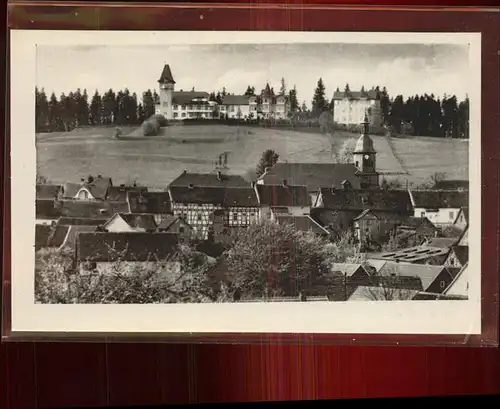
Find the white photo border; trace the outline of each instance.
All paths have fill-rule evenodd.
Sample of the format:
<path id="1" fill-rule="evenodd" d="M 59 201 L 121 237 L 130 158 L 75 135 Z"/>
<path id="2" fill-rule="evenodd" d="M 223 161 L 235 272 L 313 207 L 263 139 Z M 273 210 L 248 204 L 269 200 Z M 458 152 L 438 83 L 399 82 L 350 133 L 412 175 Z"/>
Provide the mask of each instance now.
<path id="1" fill-rule="evenodd" d="M 12 332 L 81 333 L 304 333 L 330 334 L 481 334 L 481 328 L 481 50 L 481 33 L 349 32 L 266 32 L 238 31 L 232 32 L 144 31 L 10 30 L 11 59 L 10 63 L 11 151 L 11 312 Z M 470 137 L 469 162 L 470 199 L 469 258 L 470 283 L 468 300 L 448 301 L 395 301 L 280 303 L 234 303 L 143 305 L 36 304 L 34 296 L 34 263 L 36 158 L 35 125 L 36 45 L 108 45 L 184 45 L 207 44 L 281 44 L 287 43 L 469 44 L 470 84 Z"/>

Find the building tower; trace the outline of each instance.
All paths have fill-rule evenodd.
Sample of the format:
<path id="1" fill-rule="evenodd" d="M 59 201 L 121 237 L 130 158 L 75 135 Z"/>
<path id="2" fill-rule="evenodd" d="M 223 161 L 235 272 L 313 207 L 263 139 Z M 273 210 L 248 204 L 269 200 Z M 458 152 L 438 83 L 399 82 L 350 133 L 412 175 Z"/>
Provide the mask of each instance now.
<path id="1" fill-rule="evenodd" d="M 170 68 L 167 63 L 164 67 L 160 77 L 158 81 L 159 85 L 159 113 L 163 115 L 168 120 L 173 119 L 173 109 L 172 105 L 173 101 L 173 96 L 175 84 Z"/>
<path id="2" fill-rule="evenodd" d="M 360 178 L 360 184 L 362 189 L 371 189 L 379 187 L 379 175 L 376 169 L 376 152 L 373 145 L 373 142 L 369 135 L 369 124 L 368 116 L 365 114 L 363 125 L 363 130 L 362 134 L 357 141 L 353 156 L 354 163 L 357 169 L 356 176 Z"/>

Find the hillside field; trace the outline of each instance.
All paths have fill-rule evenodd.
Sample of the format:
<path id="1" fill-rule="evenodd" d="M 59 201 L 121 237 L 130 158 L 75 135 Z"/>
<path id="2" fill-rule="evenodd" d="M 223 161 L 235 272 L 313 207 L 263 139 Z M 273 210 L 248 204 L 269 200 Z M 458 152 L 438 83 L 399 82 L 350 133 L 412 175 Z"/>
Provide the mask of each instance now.
<path id="1" fill-rule="evenodd" d="M 136 182 L 140 184 L 163 189 L 185 169 L 192 172 L 210 172 L 214 170 L 214 162 L 222 152 L 229 152 L 228 159 L 229 172 L 247 175 L 254 170 L 264 149 L 272 148 L 280 154 L 280 161 L 328 163 L 332 161 L 330 139 L 322 134 L 252 127 L 216 125 L 175 125 L 164 128 L 161 136 L 144 138 L 135 128 L 122 128 L 123 135 L 122 139 L 113 139 L 114 128 L 86 128 L 63 133 L 38 134 L 36 138 L 38 172 L 53 183 L 76 182 L 90 174 L 112 177 L 115 184 Z M 444 172 L 449 179 L 468 179 L 468 141 L 420 137 L 387 139 L 381 136 L 372 136 L 377 154 L 377 167 L 379 172 L 396 173 L 399 180 L 417 184 L 424 182 L 433 172 Z M 359 136 L 343 132 L 336 132 L 334 145 L 339 146 L 349 138 Z"/>

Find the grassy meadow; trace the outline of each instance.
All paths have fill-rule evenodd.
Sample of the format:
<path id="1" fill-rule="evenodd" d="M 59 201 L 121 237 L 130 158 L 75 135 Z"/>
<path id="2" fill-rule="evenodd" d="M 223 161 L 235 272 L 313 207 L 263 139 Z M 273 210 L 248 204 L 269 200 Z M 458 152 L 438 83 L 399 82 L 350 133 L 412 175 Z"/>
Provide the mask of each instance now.
<path id="1" fill-rule="evenodd" d="M 38 134 L 36 139 L 38 172 L 54 183 L 77 181 L 90 174 L 99 174 L 112 177 L 115 184 L 136 182 L 140 184 L 163 189 L 185 169 L 192 172 L 209 172 L 214 170 L 214 162 L 222 152 L 229 152 L 228 161 L 229 172 L 246 175 L 254 169 L 265 149 L 273 149 L 280 154 L 280 161 L 328 163 L 332 161 L 330 139 L 322 134 L 253 127 L 217 125 L 175 125 L 163 128 L 161 136 L 143 137 L 137 128 L 121 127 L 123 133 L 121 139 L 113 139 L 114 127 L 108 127 L 78 129 L 68 132 Z M 377 154 L 377 167 L 379 172 L 396 174 L 400 180 L 418 184 L 425 181 L 433 172 L 444 172 L 449 179 L 468 178 L 468 141 L 420 137 L 396 138 L 387 139 L 381 136 L 372 136 Z M 346 139 L 358 136 L 345 132 L 336 132 L 335 137 L 335 146 L 340 147 Z"/>

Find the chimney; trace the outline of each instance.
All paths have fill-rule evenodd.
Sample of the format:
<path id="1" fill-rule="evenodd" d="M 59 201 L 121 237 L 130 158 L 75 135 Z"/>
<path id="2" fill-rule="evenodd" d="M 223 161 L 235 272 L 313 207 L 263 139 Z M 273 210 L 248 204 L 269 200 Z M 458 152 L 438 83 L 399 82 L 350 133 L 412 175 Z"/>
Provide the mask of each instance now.
<path id="1" fill-rule="evenodd" d="M 194 187 L 194 186 L 191 182 L 188 186 L 189 189 L 193 189 Z"/>
<path id="2" fill-rule="evenodd" d="M 288 184 L 287 183 L 287 180 L 285 179 L 282 180 L 282 184 L 285 188 Z"/>
<path id="3" fill-rule="evenodd" d="M 217 171 L 217 178 L 220 182 L 222 179 L 222 173 L 221 171 Z"/>

